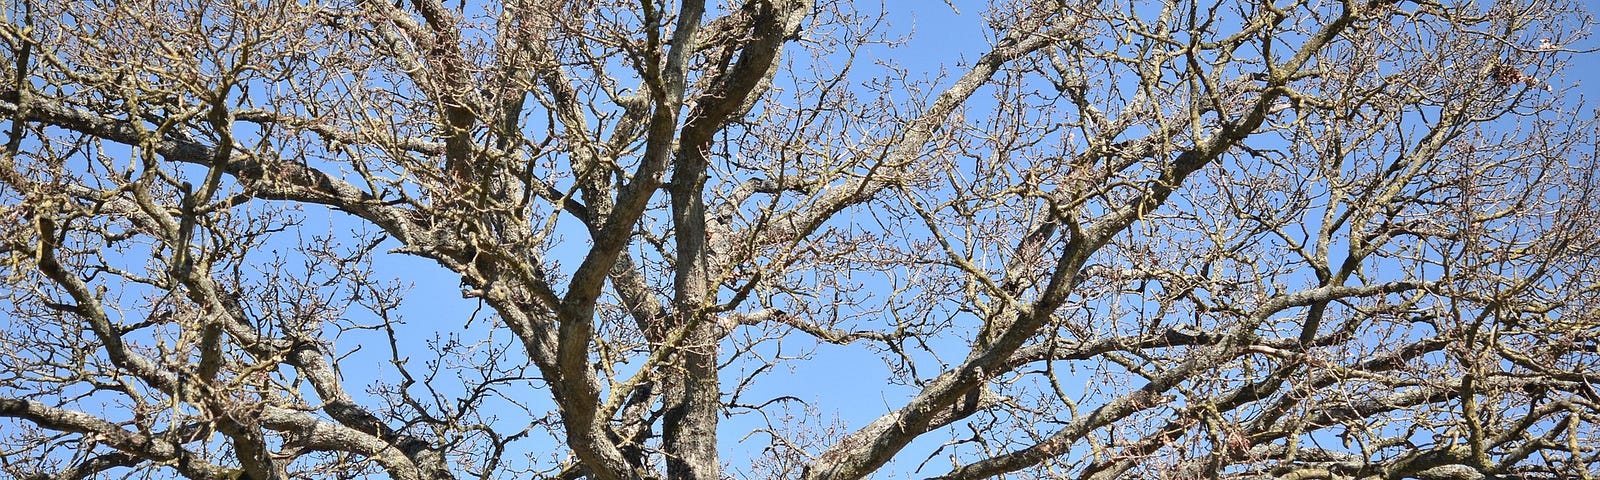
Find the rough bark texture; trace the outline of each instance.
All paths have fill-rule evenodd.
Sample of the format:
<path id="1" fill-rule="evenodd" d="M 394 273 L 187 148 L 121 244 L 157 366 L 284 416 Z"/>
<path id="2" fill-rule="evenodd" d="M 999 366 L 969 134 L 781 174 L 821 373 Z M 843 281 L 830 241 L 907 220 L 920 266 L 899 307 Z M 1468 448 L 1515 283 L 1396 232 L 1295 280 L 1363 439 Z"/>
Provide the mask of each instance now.
<path id="1" fill-rule="evenodd" d="M 859 479 L 864 478 L 1586 478 L 1600 473 L 1600 198 L 1594 117 L 1581 108 L 1568 65 L 1591 60 L 1590 13 L 1581 2 L 1355 0 L 947 3 L 914 30 L 911 12 L 808 0 L 557 1 L 18 1 L 0 24 L 0 275 L 0 472 L 9 478 L 64 479 L 133 476 L 252 479 L 321 478 Z M 449 275 L 447 285 L 393 282 L 395 264 L 412 276 Z M 833 386 L 867 374 L 882 388 L 860 393 Z"/>

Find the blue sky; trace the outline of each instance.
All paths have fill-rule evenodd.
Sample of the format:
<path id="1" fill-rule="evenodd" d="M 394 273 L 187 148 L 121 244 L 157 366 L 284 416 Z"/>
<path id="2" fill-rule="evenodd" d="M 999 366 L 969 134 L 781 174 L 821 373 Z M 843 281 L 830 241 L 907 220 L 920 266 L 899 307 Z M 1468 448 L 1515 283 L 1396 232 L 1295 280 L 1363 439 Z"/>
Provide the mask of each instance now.
<path id="1" fill-rule="evenodd" d="M 898 406 L 913 390 L 884 383 L 890 375 L 880 354 L 857 345 L 841 347 L 801 339 L 783 342 L 783 355 L 810 353 L 813 359 L 789 363 L 772 370 L 755 383 L 741 403 L 757 403 L 789 394 L 816 406 L 824 424 L 838 418 L 850 431 Z M 889 59 L 914 72 L 925 72 L 932 79 L 941 71 L 956 75 L 958 59 L 973 59 L 989 48 L 981 17 L 984 7 L 980 2 L 959 1 L 952 7 L 940 1 L 892 2 L 885 29 L 889 36 L 907 35 L 903 47 L 872 46 L 867 50 L 856 74 L 865 78 L 880 73 L 871 59 Z M 476 315 L 469 331 L 461 333 L 468 342 L 490 334 L 487 312 L 474 300 L 462 299 L 459 278 L 427 260 L 396 254 L 382 254 L 374 265 L 377 278 L 395 277 L 412 285 L 400 312 L 407 324 L 401 331 L 400 357 L 412 359 L 411 372 L 423 372 L 428 342 L 439 336 L 459 331 L 466 320 Z M 348 386 L 355 393 L 370 381 L 398 382 L 388 363 L 392 354 L 378 331 L 352 332 L 338 339 L 338 352 L 353 352 L 342 363 Z M 737 470 L 767 442 L 761 435 L 744 438 L 748 431 L 763 426 L 760 415 L 750 414 L 724 420 L 721 436 L 725 461 Z M 343 236 L 355 225 L 345 215 L 307 206 L 306 235 L 328 232 Z M 1600 88 L 1586 81 L 1600 72 L 1593 62 L 1582 62 L 1564 77 L 1545 80 L 1555 86 L 1578 85 L 1573 94 L 1593 98 L 1600 96 Z M 905 451 L 887 470 L 889 479 L 908 475 L 943 439 L 937 434 Z M 529 388 L 511 395 L 535 405 L 548 405 L 546 390 Z M 506 407 L 501 422 L 513 431 L 525 420 Z M 587 240 L 582 232 L 568 232 L 564 236 L 576 246 Z M 959 342 L 950 342 L 947 359 L 965 354 Z M 513 344 L 507 331 L 493 332 L 497 344 Z M 536 439 L 523 444 L 530 451 L 544 450 L 547 446 Z M 934 460 L 924 474 L 942 471 L 942 460 Z M 286 249 L 298 239 L 284 235 L 280 249 Z M 735 373 L 749 365 L 730 366 L 728 378 L 736 379 Z M 446 377 L 437 386 L 448 389 L 456 381 Z M 764 351 L 776 356 L 776 344 L 767 344 Z M 569 269 L 576 266 L 577 257 L 562 262 Z M 870 11 L 878 7 L 869 3 L 861 8 Z M 367 323 L 358 317 L 352 322 Z"/>
<path id="2" fill-rule="evenodd" d="M 828 424 L 837 420 L 853 430 L 898 406 L 913 390 L 884 383 L 890 374 L 882 356 L 861 344 L 837 346 L 801 337 L 785 340 L 780 348 L 770 341 L 759 350 L 771 355 L 808 355 L 811 359 L 787 363 L 766 373 L 739 399 L 741 403 L 761 403 L 783 396 L 794 396 L 814 406 L 820 417 L 808 421 Z M 906 8 L 900 3 L 891 4 L 883 29 L 887 38 L 905 36 L 907 42 L 901 47 L 874 46 L 865 51 L 856 68 L 856 75 L 863 78 L 881 74 L 872 59 L 885 58 L 932 80 L 944 66 L 946 74 L 960 73 L 952 68 L 958 58 L 973 59 L 988 49 L 980 17 L 983 7 L 973 2 L 955 2 L 960 14 L 941 2 L 922 2 L 918 8 Z M 406 324 L 400 330 L 402 357 L 410 357 L 412 374 L 422 371 L 428 343 L 439 335 L 458 333 L 469 342 L 487 333 L 486 308 L 468 332 L 458 327 L 480 307 L 475 300 L 461 298 L 460 279 L 427 259 L 386 253 L 374 263 L 376 278 L 394 277 L 412 285 L 400 312 Z M 343 360 L 344 372 L 352 389 L 369 381 L 396 382 L 398 377 L 388 365 L 391 355 L 379 332 L 349 332 L 338 340 L 338 351 L 347 352 L 359 344 L 361 349 Z M 725 461 L 737 470 L 747 463 L 745 456 L 756 455 L 768 440 L 761 434 L 745 435 L 765 425 L 761 414 L 746 412 L 723 421 L 721 436 Z M 323 224 L 340 233 L 352 227 L 345 215 L 308 207 L 307 229 L 315 233 Z M 941 440 L 926 440 L 902 454 L 887 472 L 910 472 Z M 570 230 L 562 235 L 574 244 L 572 259 L 554 258 L 568 269 L 575 267 L 588 235 Z M 517 393 L 516 398 L 548 406 L 547 389 Z M 523 417 L 510 408 L 501 411 L 503 425 L 515 431 Z M 734 366 L 726 370 L 724 392 L 730 393 L 739 372 L 753 365 Z M 522 446 L 532 452 L 546 449 L 535 439 Z M 497 332 L 498 343 L 511 343 L 512 337 L 506 332 Z M 950 354 L 958 359 L 965 346 L 952 344 Z M 452 390 L 451 378 L 437 384 L 443 393 Z M 790 413 L 798 415 L 805 410 L 801 405 L 789 404 Z M 929 468 L 934 472 L 942 469 L 935 460 Z M 775 419 L 782 409 L 768 409 Z M 878 7 L 870 4 L 861 8 L 870 11 Z M 351 367 L 373 365 L 373 369 Z"/>
<path id="3" fill-rule="evenodd" d="M 842 347 L 803 340 L 782 342 L 783 355 L 809 354 L 810 360 L 787 363 L 767 373 L 739 400 L 744 403 L 758 403 L 783 396 L 794 396 L 816 407 L 824 424 L 836 419 L 852 430 L 896 407 L 913 391 L 906 387 L 884 383 L 889 374 L 881 354 L 856 345 Z M 904 47 L 871 46 L 864 54 L 867 58 L 858 63 L 857 75 L 867 78 L 880 72 L 872 66 L 872 58 L 890 59 L 913 72 L 925 72 L 930 78 L 942 71 L 955 74 L 957 59 L 974 59 L 988 48 L 981 16 L 984 6 L 974 2 L 955 2 L 955 9 L 938 1 L 891 3 L 886 29 L 890 36 L 907 35 Z M 386 254 L 376 266 L 380 274 L 397 276 L 414 284 L 403 311 L 410 324 L 405 338 L 418 347 L 432 337 L 433 325 L 444 331 L 452 330 L 478 307 L 474 301 L 460 299 L 458 279 L 426 260 Z M 746 413 L 723 421 L 724 460 L 737 470 L 745 464 L 745 455 L 754 455 L 768 440 L 761 434 L 745 437 L 751 430 L 765 426 L 760 415 Z M 908 476 L 943 439 L 939 434 L 931 436 L 903 452 L 886 471 L 888 479 Z M 1600 95 L 1600 90 L 1586 80 L 1600 72 L 1593 62 L 1582 62 L 1564 77 L 1545 80 L 1557 87 L 1578 86 L 1573 93 L 1590 99 Z M 364 343 L 363 348 L 347 365 L 360 365 L 387 362 L 389 353 L 379 344 L 353 338 L 348 341 Z M 945 468 L 942 459 L 935 459 L 922 474 L 938 473 Z M 961 356 L 965 347 L 951 343 L 949 356 Z M 375 369 L 380 379 L 395 380 L 387 369 Z M 742 366 L 729 367 L 727 379 L 735 380 Z M 567 239 L 581 242 L 585 237 L 580 233 L 568 233 Z M 779 353 L 771 343 L 763 349 L 772 356 Z M 474 331 L 483 332 L 484 321 L 474 322 Z M 526 396 L 543 399 L 543 389 Z M 497 335 L 502 342 L 510 341 L 510 335 Z M 576 258 L 567 262 L 575 266 Z"/>

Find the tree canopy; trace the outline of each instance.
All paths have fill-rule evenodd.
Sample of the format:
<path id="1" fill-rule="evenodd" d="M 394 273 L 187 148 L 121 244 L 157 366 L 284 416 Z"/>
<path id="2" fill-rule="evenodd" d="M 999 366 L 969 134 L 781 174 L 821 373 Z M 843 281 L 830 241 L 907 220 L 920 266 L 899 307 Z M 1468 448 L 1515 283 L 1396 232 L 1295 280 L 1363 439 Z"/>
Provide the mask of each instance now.
<path id="1" fill-rule="evenodd" d="M 299 0 L 14 0 L 0 25 L 0 300 L 0 473 L 15 478 L 713 479 L 1006 478 L 1587 478 L 1600 474 L 1600 186 L 1595 116 L 1580 94 L 1573 65 L 1591 61 L 1593 14 L 1581 0 L 1001 0 L 871 4 L 806 0 Z M 831 375 L 879 375 L 874 392 L 788 381 L 799 368 Z M 870 402 L 872 419 L 840 413 Z M 945 51 L 919 39 L 946 36 Z"/>

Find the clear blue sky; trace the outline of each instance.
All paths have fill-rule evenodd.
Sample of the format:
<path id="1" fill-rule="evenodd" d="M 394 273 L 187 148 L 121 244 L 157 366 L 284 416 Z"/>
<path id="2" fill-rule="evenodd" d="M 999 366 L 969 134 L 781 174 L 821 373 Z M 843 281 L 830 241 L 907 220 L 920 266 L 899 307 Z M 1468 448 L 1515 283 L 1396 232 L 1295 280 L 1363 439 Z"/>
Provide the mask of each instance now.
<path id="1" fill-rule="evenodd" d="M 812 349 L 815 359 L 785 364 L 762 377 L 741 401 L 754 404 L 785 395 L 795 396 L 818 407 L 824 423 L 837 417 L 850 431 L 900 405 L 912 390 L 884 383 L 890 375 L 879 355 L 859 345 L 839 347 L 801 339 L 784 342 L 784 354 L 793 355 Z M 897 48 L 878 46 L 865 51 L 855 75 L 865 78 L 881 73 L 872 59 L 891 60 L 914 72 L 926 72 L 931 79 L 943 68 L 946 73 L 955 74 L 958 59 L 973 60 L 988 48 L 982 17 L 984 2 L 956 1 L 953 8 L 938 0 L 887 3 L 891 11 L 886 29 L 890 36 L 909 35 L 907 44 Z M 424 373 L 429 341 L 438 336 L 460 331 L 468 343 L 489 334 L 488 309 L 462 297 L 459 278 L 427 260 L 395 254 L 384 254 L 375 265 L 377 278 L 397 277 L 413 285 L 401 311 L 407 324 L 401 331 L 401 357 L 410 357 L 412 374 Z M 342 366 L 352 393 L 358 393 L 370 381 L 396 382 L 398 377 L 388 365 L 390 353 L 381 332 L 353 332 L 337 340 L 337 351 L 343 353 L 359 349 L 343 359 Z M 737 472 L 768 440 L 761 435 L 743 439 L 751 429 L 764 426 L 759 415 L 749 414 L 724 420 L 721 436 L 725 461 Z M 1600 83 L 1588 84 L 1589 78 L 1600 74 L 1600 68 L 1592 61 L 1582 62 L 1565 77 L 1546 80 L 1557 87 L 1579 85 L 1573 94 L 1600 99 Z M 907 476 L 944 439 L 935 434 L 901 454 L 881 478 Z M 345 234 L 355 224 L 343 215 L 308 207 L 305 232 Z M 515 394 L 516 399 L 551 408 L 544 389 Z M 512 432 L 526 421 L 505 408 L 502 424 Z M 536 439 L 522 443 L 520 447 L 536 452 L 550 447 Z M 583 232 L 567 232 L 566 237 L 577 246 L 588 241 Z M 946 361 L 964 355 L 964 345 L 951 344 Z M 948 463 L 936 458 L 923 474 L 940 472 Z M 499 344 L 512 344 L 512 336 L 502 331 L 493 334 Z M 435 387 L 446 388 L 456 385 L 455 379 L 446 376 Z M 461 332 L 462 323 L 477 312 L 470 331 Z M 284 235 L 279 248 L 289 248 L 297 239 Z M 727 378 L 736 379 L 736 373 L 750 365 L 733 365 Z M 863 2 L 862 10 L 875 11 L 877 3 Z M 576 257 L 563 262 L 568 269 L 576 266 Z M 357 317 L 356 323 L 370 323 Z"/>
<path id="2" fill-rule="evenodd" d="M 909 388 L 884 383 L 889 376 L 880 355 L 858 345 L 840 347 L 803 340 L 784 342 L 784 354 L 793 355 L 809 349 L 815 354 L 813 360 L 785 364 L 762 377 L 741 401 L 749 404 L 783 396 L 795 396 L 819 408 L 824 423 L 836 418 L 852 430 L 896 407 L 912 392 Z M 892 2 L 886 31 L 910 36 L 903 48 L 876 47 L 863 53 L 866 58 L 859 61 L 857 75 L 867 77 L 880 73 L 872 63 L 873 58 L 889 59 L 914 72 L 926 72 L 931 77 L 944 68 L 947 73 L 955 72 L 956 59 L 974 59 L 987 49 L 980 2 L 954 2 L 959 14 L 940 1 Z M 430 262 L 409 257 L 387 255 L 378 265 L 380 275 L 393 275 L 415 283 L 404 312 L 410 324 L 405 332 L 419 360 L 435 330 L 451 331 L 477 308 L 476 302 L 460 299 L 458 279 Z M 761 416 L 752 414 L 725 419 L 721 435 L 725 460 L 737 472 L 746 463 L 744 456 L 753 454 L 768 441 L 762 434 L 744 438 L 752 429 L 764 426 Z M 363 343 L 362 350 L 344 363 L 353 385 L 367 379 L 350 371 L 352 365 L 382 364 L 389 359 L 384 344 L 357 336 L 340 345 L 346 351 L 356 342 Z M 902 453 L 880 479 L 907 476 L 944 438 L 932 434 L 929 438 Z M 1600 90 L 1587 79 L 1600 73 L 1594 62 L 1582 62 L 1565 77 L 1546 80 L 1555 86 L 1580 85 L 1573 93 L 1590 98 L 1600 97 Z M 934 459 L 923 474 L 938 473 L 948 465 L 944 459 Z M 544 402 L 547 392 L 542 390 L 519 397 Z M 395 376 L 385 368 L 374 368 L 378 377 L 393 382 Z M 482 334 L 486 323 L 480 317 L 468 339 Z M 965 347 L 952 344 L 949 355 L 959 358 Z M 586 242 L 582 233 L 568 233 L 569 241 Z M 729 368 L 728 379 L 736 379 L 740 364 Z M 507 343 L 512 337 L 502 333 L 496 337 Z M 532 443 L 524 447 L 538 451 L 542 446 Z M 514 418 L 506 419 L 506 426 L 516 425 Z M 875 9 L 874 4 L 866 4 L 862 9 Z M 575 266 L 576 259 L 570 259 L 568 267 Z"/>

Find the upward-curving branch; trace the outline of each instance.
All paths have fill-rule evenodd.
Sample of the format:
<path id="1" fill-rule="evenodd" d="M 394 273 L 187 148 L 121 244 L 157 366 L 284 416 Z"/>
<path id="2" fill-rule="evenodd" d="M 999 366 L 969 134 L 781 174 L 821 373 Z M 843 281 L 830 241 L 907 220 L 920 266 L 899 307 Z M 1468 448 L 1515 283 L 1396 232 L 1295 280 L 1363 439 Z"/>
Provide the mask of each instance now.
<path id="1" fill-rule="evenodd" d="M 1600 206 L 1596 128 L 1570 67 L 1589 59 L 1592 12 L 1579 0 L 1454 2 L 1382 0 L 1004 1 L 919 8 L 801 0 L 488 1 L 222 1 L 86 2 L 21 0 L 0 21 L 0 275 L 0 473 L 15 478 L 554 478 L 706 480 L 729 478 L 1583 478 L 1600 474 L 1600 316 Z"/>

